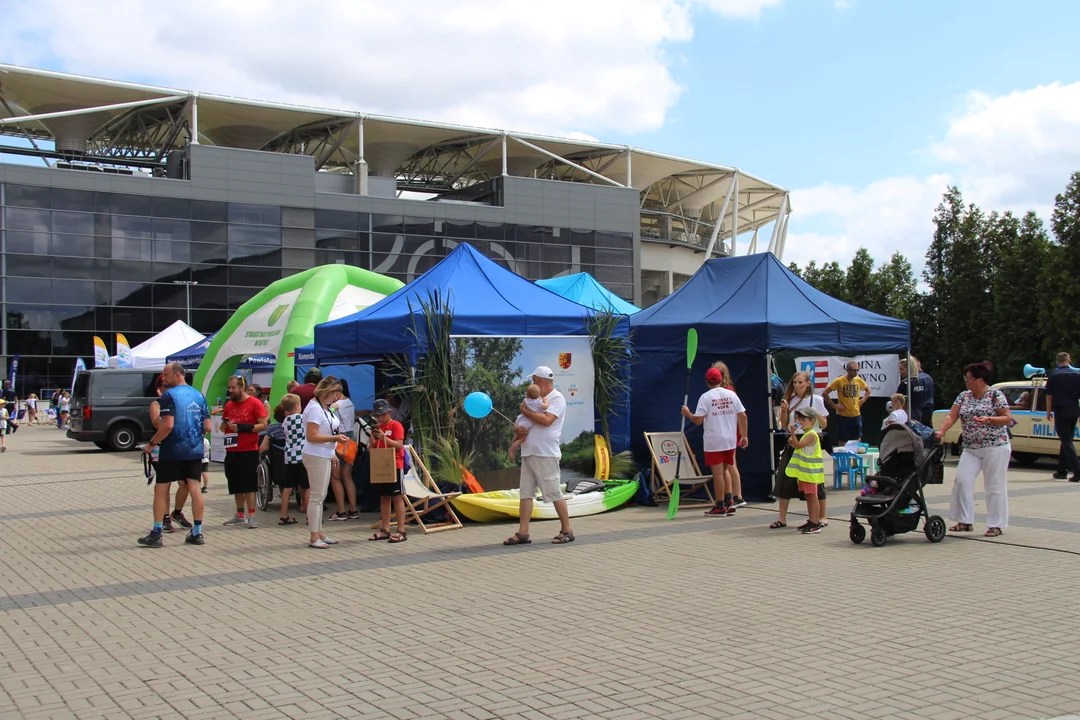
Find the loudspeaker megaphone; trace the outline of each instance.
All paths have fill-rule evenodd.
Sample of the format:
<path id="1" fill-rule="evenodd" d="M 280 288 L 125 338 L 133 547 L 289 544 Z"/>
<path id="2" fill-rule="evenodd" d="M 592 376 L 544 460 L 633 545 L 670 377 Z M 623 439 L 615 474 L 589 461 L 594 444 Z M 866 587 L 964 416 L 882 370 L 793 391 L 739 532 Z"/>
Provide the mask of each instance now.
<path id="1" fill-rule="evenodd" d="M 1045 375 L 1045 368 L 1037 367 L 1033 366 L 1029 363 L 1024 365 L 1023 374 L 1026 379 L 1029 379 L 1037 375 Z"/>

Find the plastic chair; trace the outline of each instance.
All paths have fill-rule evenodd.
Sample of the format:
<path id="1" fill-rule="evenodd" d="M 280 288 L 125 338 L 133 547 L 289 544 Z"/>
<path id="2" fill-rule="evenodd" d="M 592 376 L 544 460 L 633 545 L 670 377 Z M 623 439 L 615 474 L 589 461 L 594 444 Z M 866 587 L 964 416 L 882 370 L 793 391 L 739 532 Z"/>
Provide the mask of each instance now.
<path id="1" fill-rule="evenodd" d="M 837 452 L 833 454 L 834 482 L 834 489 L 842 489 L 844 476 L 847 475 L 849 488 L 853 490 L 857 487 L 857 481 L 860 485 L 865 484 L 866 471 L 862 461 L 862 457 L 856 454 L 844 452 Z"/>

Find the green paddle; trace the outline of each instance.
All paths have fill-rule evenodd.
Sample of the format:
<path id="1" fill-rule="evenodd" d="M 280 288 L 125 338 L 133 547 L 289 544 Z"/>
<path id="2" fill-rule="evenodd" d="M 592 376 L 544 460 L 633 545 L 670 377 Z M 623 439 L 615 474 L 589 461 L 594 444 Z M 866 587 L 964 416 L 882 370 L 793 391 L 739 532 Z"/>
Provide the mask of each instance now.
<path id="1" fill-rule="evenodd" d="M 669 500 L 667 519 L 674 519 L 680 503 L 680 485 L 682 448 L 685 441 L 685 418 L 680 414 L 681 421 L 680 428 L 681 441 L 677 458 L 675 478 Z M 698 343 L 698 335 L 696 329 L 690 328 L 687 333 L 687 343 L 686 358 L 687 372 L 683 406 L 687 406 L 691 379 L 691 370 L 697 353 Z"/>

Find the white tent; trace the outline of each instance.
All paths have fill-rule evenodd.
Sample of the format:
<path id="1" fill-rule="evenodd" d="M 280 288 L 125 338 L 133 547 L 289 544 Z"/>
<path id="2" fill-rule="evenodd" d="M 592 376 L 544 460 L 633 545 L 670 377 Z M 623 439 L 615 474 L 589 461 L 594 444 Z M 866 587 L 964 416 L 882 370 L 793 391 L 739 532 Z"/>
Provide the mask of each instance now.
<path id="1" fill-rule="evenodd" d="M 165 330 L 146 341 L 132 348 L 132 358 L 133 366 L 137 368 L 151 368 L 162 369 L 166 362 L 166 358 L 203 340 L 206 337 L 181 320 L 177 320 Z"/>

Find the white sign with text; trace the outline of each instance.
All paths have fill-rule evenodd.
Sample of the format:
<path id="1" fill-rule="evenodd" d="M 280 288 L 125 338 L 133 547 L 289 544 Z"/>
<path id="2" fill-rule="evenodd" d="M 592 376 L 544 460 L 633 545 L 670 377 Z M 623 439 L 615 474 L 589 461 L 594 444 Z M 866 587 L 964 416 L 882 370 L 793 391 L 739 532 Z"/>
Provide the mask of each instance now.
<path id="1" fill-rule="evenodd" d="M 828 356 L 812 356 L 795 358 L 796 371 L 805 371 L 810 374 L 815 394 L 821 395 L 832 380 L 845 374 L 844 365 L 852 360 L 858 363 L 860 368 L 859 374 L 870 388 L 872 397 L 888 397 L 895 393 L 900 382 L 900 360 L 897 354 L 886 354 L 882 355 L 859 355 L 852 357 Z"/>

